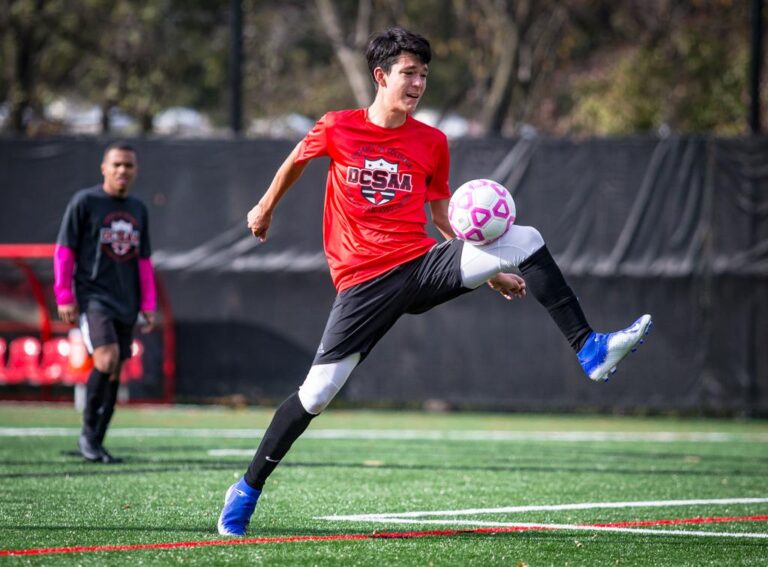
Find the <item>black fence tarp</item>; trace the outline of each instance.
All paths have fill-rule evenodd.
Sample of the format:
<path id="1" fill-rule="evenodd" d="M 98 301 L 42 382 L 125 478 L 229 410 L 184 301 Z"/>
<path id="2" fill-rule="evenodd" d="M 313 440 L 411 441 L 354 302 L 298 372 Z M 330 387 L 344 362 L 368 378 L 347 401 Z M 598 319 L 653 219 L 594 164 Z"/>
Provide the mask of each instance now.
<path id="1" fill-rule="evenodd" d="M 768 138 L 730 139 L 686 137 L 575 140 L 521 139 L 460 140 L 452 143 L 452 182 L 455 187 L 471 178 L 491 177 L 507 185 L 516 199 L 519 223 L 539 227 L 597 331 L 625 327 L 644 311 L 654 315 L 655 327 L 647 344 L 606 384 L 595 384 L 584 378 L 571 350 L 533 297 L 509 303 L 485 288 L 419 316 L 405 316 L 358 369 L 339 397 L 346 401 L 367 404 L 417 404 L 436 399 L 458 407 L 549 410 L 562 409 L 707 411 L 768 414 L 768 158 Z M 278 207 L 268 243 L 262 245 L 247 232 L 244 216 L 262 193 L 294 142 L 265 140 L 210 141 L 136 140 L 141 174 L 133 191 L 148 203 L 156 265 L 168 289 L 176 319 L 178 356 L 177 399 L 194 401 L 239 393 L 254 401 L 278 401 L 300 385 L 317 346 L 334 294 L 322 252 L 321 219 L 326 162 L 314 162 Z M 98 182 L 102 141 L 90 139 L 24 140 L 0 140 L 0 243 L 53 242 L 65 204 L 76 189 Z"/>

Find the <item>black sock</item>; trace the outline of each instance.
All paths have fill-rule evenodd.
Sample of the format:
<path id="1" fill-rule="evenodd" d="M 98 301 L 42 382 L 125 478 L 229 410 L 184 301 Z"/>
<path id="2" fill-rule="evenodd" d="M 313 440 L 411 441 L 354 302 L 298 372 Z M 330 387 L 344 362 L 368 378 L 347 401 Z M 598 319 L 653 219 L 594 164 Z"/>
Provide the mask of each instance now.
<path id="1" fill-rule="evenodd" d="M 97 441 L 98 425 L 102 406 L 105 398 L 107 385 L 110 373 L 103 373 L 94 367 L 89 376 L 86 386 L 86 395 L 85 406 L 83 412 L 83 422 L 82 433 L 89 441 L 93 442 Z"/>
<path id="2" fill-rule="evenodd" d="M 307 412 L 299 401 L 298 393 L 294 393 L 282 403 L 276 411 L 255 455 L 244 476 L 245 480 L 251 487 L 261 490 L 267 478 L 272 472 L 291 447 L 293 443 L 306 429 L 312 419 L 316 416 Z"/>
<path id="3" fill-rule="evenodd" d="M 100 446 L 103 442 L 108 427 L 114 412 L 120 384 L 119 379 L 114 380 L 108 380 L 107 384 L 104 389 L 104 395 L 101 407 L 99 409 L 99 417 L 96 428 L 96 439 Z"/>
<path id="4" fill-rule="evenodd" d="M 578 352 L 586 341 L 592 330 L 588 323 L 577 298 L 566 282 L 559 268 L 547 248 L 543 246 L 518 266 L 526 282 L 526 287 L 547 310 L 573 349 Z"/>

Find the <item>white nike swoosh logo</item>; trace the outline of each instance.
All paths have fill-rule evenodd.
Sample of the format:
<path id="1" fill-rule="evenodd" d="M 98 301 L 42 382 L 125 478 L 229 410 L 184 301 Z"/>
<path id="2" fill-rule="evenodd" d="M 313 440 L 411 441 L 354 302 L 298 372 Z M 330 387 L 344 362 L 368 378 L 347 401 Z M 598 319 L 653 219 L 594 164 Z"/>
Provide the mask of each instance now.
<path id="1" fill-rule="evenodd" d="M 272 457 L 266 456 L 265 459 L 270 462 L 275 463 L 279 463 L 280 461 L 281 460 L 277 460 L 270 458 Z"/>

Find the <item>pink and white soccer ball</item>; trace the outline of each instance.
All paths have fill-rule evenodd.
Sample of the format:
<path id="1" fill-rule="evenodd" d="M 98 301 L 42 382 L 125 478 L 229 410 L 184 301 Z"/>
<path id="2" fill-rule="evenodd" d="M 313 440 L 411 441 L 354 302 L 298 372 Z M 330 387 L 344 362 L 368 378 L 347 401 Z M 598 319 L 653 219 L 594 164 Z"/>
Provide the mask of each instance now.
<path id="1" fill-rule="evenodd" d="M 515 221 L 516 215 L 516 208 L 513 198 L 506 188 L 492 180 L 484 179 L 476 179 L 467 182 L 460 186 L 451 196 L 448 213 L 450 224 L 458 237 L 476 245 L 481 245 L 489 243 L 501 237 Z"/>

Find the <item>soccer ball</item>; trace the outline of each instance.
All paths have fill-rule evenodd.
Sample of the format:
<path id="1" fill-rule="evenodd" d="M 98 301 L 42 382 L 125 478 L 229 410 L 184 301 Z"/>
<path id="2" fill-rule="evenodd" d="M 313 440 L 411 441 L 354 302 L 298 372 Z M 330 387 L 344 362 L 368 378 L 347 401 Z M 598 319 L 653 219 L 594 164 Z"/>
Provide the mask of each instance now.
<path id="1" fill-rule="evenodd" d="M 482 179 L 467 181 L 452 194 L 449 204 L 448 214 L 450 223 L 457 237 L 476 245 L 488 244 L 501 237 L 515 221 L 516 215 L 516 208 L 513 198 L 506 188 L 492 180 Z"/>

